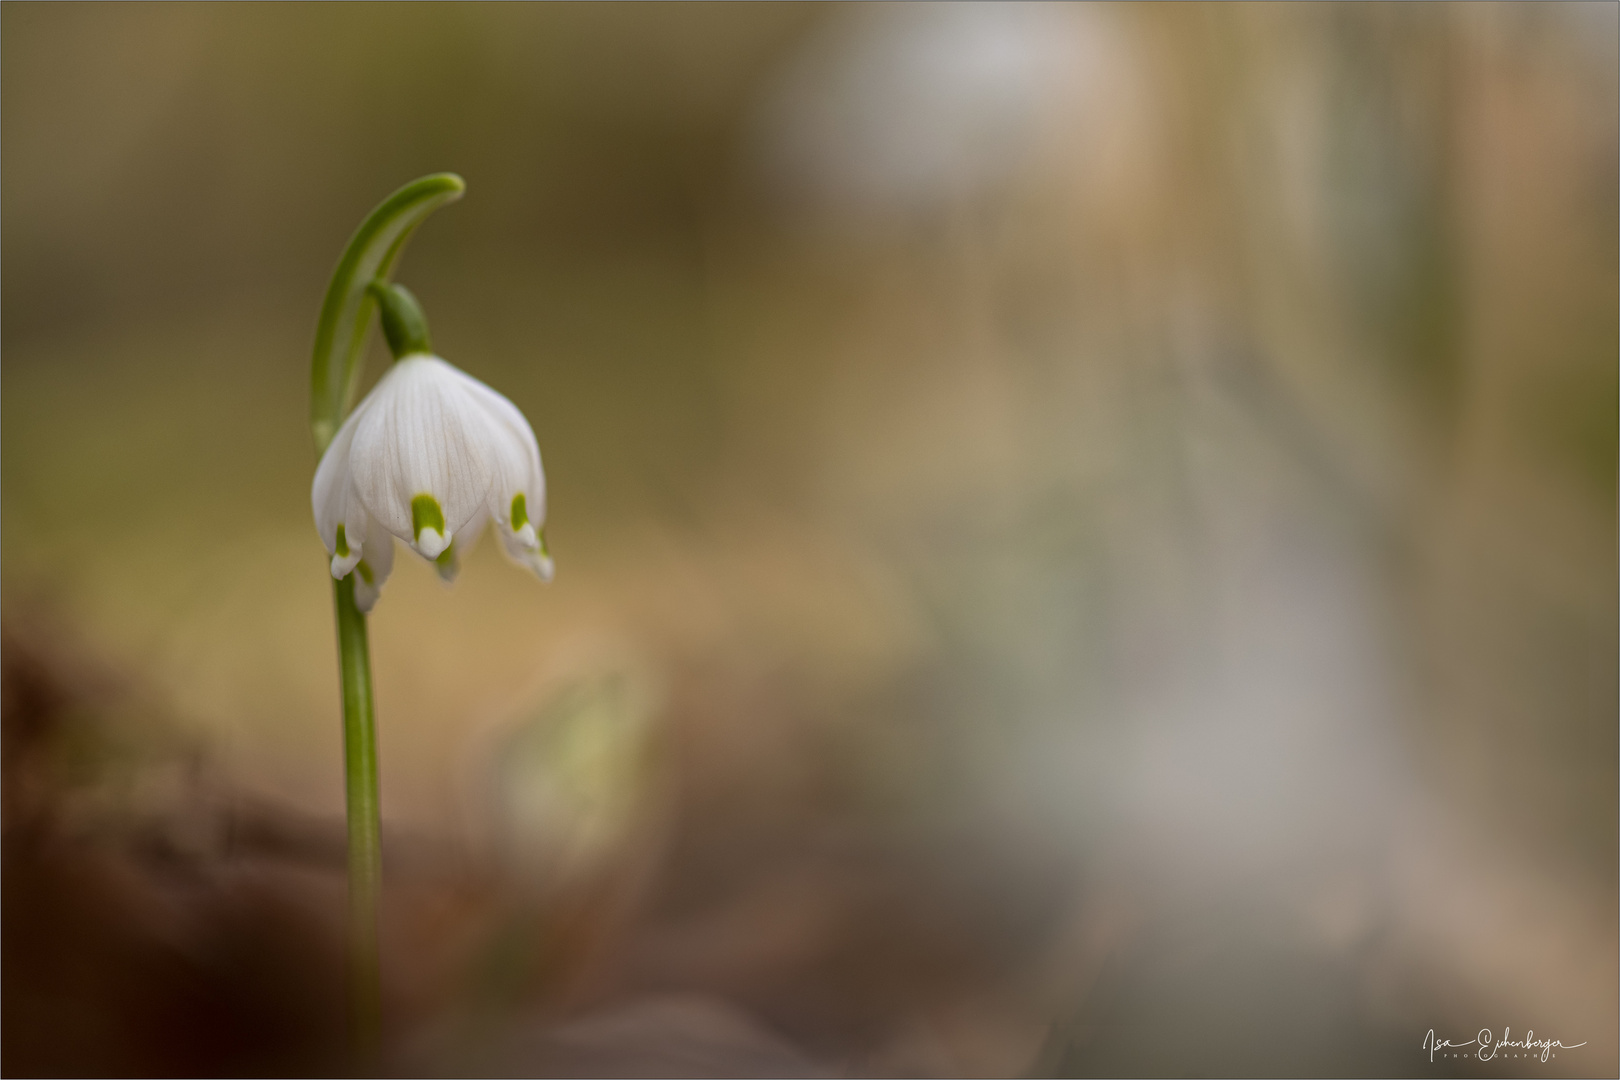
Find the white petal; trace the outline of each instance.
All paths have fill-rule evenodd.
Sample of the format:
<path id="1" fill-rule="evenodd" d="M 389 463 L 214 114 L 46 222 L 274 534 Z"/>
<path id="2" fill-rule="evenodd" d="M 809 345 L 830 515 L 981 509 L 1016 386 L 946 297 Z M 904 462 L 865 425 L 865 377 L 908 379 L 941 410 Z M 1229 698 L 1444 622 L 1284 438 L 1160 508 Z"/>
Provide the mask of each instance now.
<path id="1" fill-rule="evenodd" d="M 340 580 L 349 574 L 353 569 L 364 557 L 364 552 L 357 546 L 350 544 L 346 547 L 347 555 L 334 554 L 331 561 L 330 567 L 333 578 Z M 347 535 L 347 526 L 344 531 Z"/>
<path id="2" fill-rule="evenodd" d="M 543 582 L 550 582 L 554 575 L 554 563 L 537 538 L 532 547 L 524 543 L 508 529 L 502 528 L 497 531 L 501 539 L 503 548 L 508 558 L 517 564 L 532 570 Z"/>
<path id="3" fill-rule="evenodd" d="M 373 520 L 365 510 L 354 490 L 352 482 L 347 485 L 340 524 L 345 550 L 341 551 L 334 549 L 331 570 L 333 577 L 339 579 L 347 575 L 360 560 L 365 558 L 369 535 L 374 528 Z"/>
<path id="4" fill-rule="evenodd" d="M 544 523 L 546 512 L 546 489 L 540 453 L 532 428 L 519 409 L 501 394 L 465 373 L 460 372 L 469 390 L 488 413 L 504 437 L 496 442 L 501 473 L 491 494 L 491 513 L 496 521 L 505 524 L 509 522 L 512 498 L 519 493 L 525 494 L 527 517 L 538 527 Z"/>
<path id="5" fill-rule="evenodd" d="M 394 558 L 394 536 L 371 518 L 363 544 L 366 557 L 356 566 L 354 582 L 356 605 L 363 613 L 369 613 L 379 597 L 382 586 L 391 574 Z"/>
<path id="6" fill-rule="evenodd" d="M 356 607 L 363 614 L 369 614 L 380 597 L 380 587 L 375 581 L 369 582 L 365 580 L 364 575 L 356 575 L 354 585 L 354 592 Z"/>
<path id="7" fill-rule="evenodd" d="M 487 513 L 481 508 L 479 512 L 456 536 L 453 544 L 446 546 L 441 553 L 432 560 L 437 574 L 446 585 L 452 584 L 459 574 L 463 560 L 475 547 L 487 523 Z M 424 529 L 424 536 L 429 532 Z"/>
<path id="8" fill-rule="evenodd" d="M 345 540 L 351 550 L 350 559 L 357 555 L 361 558 L 369 557 L 370 549 L 380 541 L 373 538 L 379 536 L 391 540 L 385 530 L 381 530 L 361 502 L 351 481 L 345 514 Z"/>
<path id="9" fill-rule="evenodd" d="M 394 536 L 374 519 L 371 518 L 364 545 L 368 565 L 372 570 L 378 586 L 387 579 L 391 573 L 394 563 Z"/>
<path id="10" fill-rule="evenodd" d="M 552 560 L 544 551 L 537 530 L 544 523 L 546 512 L 546 488 L 539 450 L 531 427 L 518 409 L 502 395 L 467 375 L 475 395 L 499 427 L 503 437 L 495 441 L 495 455 L 499 463 L 499 473 L 489 498 L 489 514 L 496 522 L 505 552 L 513 561 L 532 570 L 544 581 L 551 581 L 554 571 Z M 525 521 L 513 529 L 513 508 L 520 493 L 523 497 Z"/>
<path id="11" fill-rule="evenodd" d="M 457 533 L 455 540 L 455 547 L 458 557 L 464 558 L 474 550 L 482 536 L 489 519 L 487 509 L 481 508 L 474 518 Z"/>
<path id="12" fill-rule="evenodd" d="M 496 472 L 490 443 L 497 430 L 488 413 L 462 384 L 465 377 L 443 361 L 432 357 L 414 357 L 399 361 L 369 397 L 370 407 L 358 418 L 350 454 L 350 468 L 355 488 L 366 509 L 391 533 L 417 546 L 426 557 L 435 558 L 485 503 Z M 445 530 L 416 537 L 411 507 L 413 497 L 426 494 L 435 498 L 444 516 Z"/>
<path id="13" fill-rule="evenodd" d="M 312 487 L 312 501 L 318 532 L 332 558 L 331 571 L 336 579 L 346 576 L 364 555 L 363 549 L 370 519 L 353 486 L 349 466 L 354 434 L 360 417 L 369 403 L 369 398 L 343 424 L 320 461 Z M 345 552 L 338 551 L 337 533 L 342 526 Z"/>
<path id="14" fill-rule="evenodd" d="M 312 504 L 318 532 L 329 553 L 336 553 L 336 526 L 345 523 L 350 484 L 349 465 L 350 451 L 360 410 L 358 408 L 340 428 L 318 465 L 312 486 Z"/>

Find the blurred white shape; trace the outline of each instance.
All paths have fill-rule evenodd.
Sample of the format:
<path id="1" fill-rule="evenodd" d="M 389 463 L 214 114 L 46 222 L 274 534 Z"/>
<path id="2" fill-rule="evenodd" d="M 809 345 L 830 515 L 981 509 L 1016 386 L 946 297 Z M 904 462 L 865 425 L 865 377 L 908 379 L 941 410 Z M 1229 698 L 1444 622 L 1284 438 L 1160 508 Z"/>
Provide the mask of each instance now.
<path id="1" fill-rule="evenodd" d="M 791 61 L 761 107 L 759 151 L 774 188 L 815 200 L 829 199 L 877 210 L 932 209 L 996 183 L 1015 172 L 1048 132 L 1087 139 L 1095 128 L 1130 121 L 1129 110 L 1119 111 L 1120 91 L 1133 83 L 1123 42 L 1105 9 L 1016 3 L 865 5 L 844 12 Z"/>
<path id="2" fill-rule="evenodd" d="M 623 849 L 634 835 L 650 802 L 655 701 L 643 681 L 624 671 L 611 671 L 569 684 L 509 730 L 495 747 L 491 780 L 497 843 L 502 860 L 518 877 L 554 883 L 591 869 Z"/>
<path id="3" fill-rule="evenodd" d="M 1150 855 L 1204 882 L 1213 863 L 1240 874 L 1288 865 L 1317 871 L 1383 843 L 1399 809 L 1403 772 L 1390 737 L 1394 691 L 1381 649 L 1373 577 L 1354 555 L 1280 516 L 1265 522 L 1213 521 L 1211 528 L 1229 533 L 1210 554 L 1209 576 L 1221 596 L 1207 616 L 1212 634 L 1204 656 L 1184 656 L 1157 674 L 1166 685 L 1134 687 L 1130 733 L 1122 749 L 1116 794 L 1127 819 L 1136 821 Z"/>

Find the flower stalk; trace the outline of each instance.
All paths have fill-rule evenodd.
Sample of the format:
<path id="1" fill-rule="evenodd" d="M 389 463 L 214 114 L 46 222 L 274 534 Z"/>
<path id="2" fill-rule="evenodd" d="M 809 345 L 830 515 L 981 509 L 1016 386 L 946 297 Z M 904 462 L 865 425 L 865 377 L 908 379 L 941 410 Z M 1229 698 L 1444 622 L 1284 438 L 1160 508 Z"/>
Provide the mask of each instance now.
<path id="1" fill-rule="evenodd" d="M 373 281 L 368 287 L 368 291 L 378 304 L 380 320 L 386 341 L 395 360 L 412 355 L 429 355 L 433 353 L 426 318 L 414 296 L 402 285 Z"/>
<path id="2" fill-rule="evenodd" d="M 370 671 L 367 620 L 355 602 L 356 573 L 334 581 L 334 590 L 342 688 L 345 781 L 347 810 L 349 901 L 349 976 L 353 1039 L 357 1055 L 363 1061 L 374 1060 L 380 1051 L 381 1028 L 378 913 L 381 888 L 380 795 L 373 688 Z"/>
<path id="3" fill-rule="evenodd" d="M 350 985 L 354 1039 L 359 1065 L 368 1072 L 378 1063 L 381 1041 L 378 911 L 381 889 L 380 799 L 376 725 L 366 620 L 392 570 L 396 539 L 427 560 L 447 583 L 486 527 L 495 532 L 508 558 L 548 582 L 554 569 L 544 538 L 546 487 L 538 443 L 523 413 L 501 394 L 434 354 L 425 316 L 412 294 L 387 278 L 410 234 L 433 208 L 459 197 L 465 185 L 453 174 L 438 174 L 410 183 L 383 202 L 357 230 L 334 273 L 318 323 L 312 368 L 311 430 L 321 455 L 312 484 L 311 501 L 317 531 L 331 559 L 342 689 L 348 844 Z M 396 362 L 359 405 L 353 405 L 373 309 Z"/>
<path id="4" fill-rule="evenodd" d="M 363 560 L 333 583 L 342 692 L 349 886 L 348 967 L 351 1030 L 356 1057 L 362 1065 L 374 1063 L 380 1054 L 381 1022 L 378 915 L 381 886 L 380 793 L 374 701 L 366 618 L 356 598 L 356 587 L 369 588 L 370 571 Z M 334 271 L 317 325 L 311 377 L 311 426 L 318 453 L 324 454 L 353 403 L 360 375 L 376 282 L 386 280 L 411 233 L 432 210 L 461 196 L 465 186 L 460 177 L 447 173 L 424 177 L 401 188 L 375 209 L 356 231 Z"/>

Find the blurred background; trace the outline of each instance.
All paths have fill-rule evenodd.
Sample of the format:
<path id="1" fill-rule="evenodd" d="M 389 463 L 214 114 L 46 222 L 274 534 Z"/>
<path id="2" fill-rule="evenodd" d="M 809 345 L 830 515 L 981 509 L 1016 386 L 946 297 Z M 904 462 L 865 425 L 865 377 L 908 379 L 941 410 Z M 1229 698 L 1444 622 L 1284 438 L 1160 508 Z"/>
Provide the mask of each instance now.
<path id="1" fill-rule="evenodd" d="M 459 171 L 469 192 L 416 233 L 397 274 L 423 301 L 444 357 L 508 395 L 534 423 L 547 467 L 557 582 L 545 588 L 483 545 L 451 590 L 407 556 L 370 619 L 382 754 L 388 1072 L 445 1075 L 1613 1075 L 1617 1068 L 1616 515 L 1620 28 L 1616 5 L 48 5 L 0 7 L 0 469 L 4 647 L 3 1071 L 12 1075 L 324 1075 L 344 1071 L 342 772 L 330 578 L 309 510 L 308 351 L 327 278 L 354 227 L 392 189 L 428 171 Z M 1422 1043 L 1504 1031 L 1586 1045 L 1541 1060 L 1432 1058 Z"/>

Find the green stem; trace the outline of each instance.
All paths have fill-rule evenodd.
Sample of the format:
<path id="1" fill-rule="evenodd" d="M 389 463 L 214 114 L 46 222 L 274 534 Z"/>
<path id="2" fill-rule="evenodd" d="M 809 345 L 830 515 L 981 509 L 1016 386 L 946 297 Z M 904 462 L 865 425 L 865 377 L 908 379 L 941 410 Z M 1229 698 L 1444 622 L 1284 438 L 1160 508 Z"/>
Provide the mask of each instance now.
<path id="1" fill-rule="evenodd" d="M 342 687 L 347 813 L 349 896 L 349 974 L 355 1047 L 362 1063 L 375 1059 L 380 1049 L 380 993 L 378 931 L 378 906 L 381 882 L 380 810 L 373 689 L 371 680 L 366 616 L 357 608 L 354 597 L 355 576 L 352 572 L 334 585 Z"/>
<path id="2" fill-rule="evenodd" d="M 413 294 L 402 285 L 379 280 L 369 283 L 367 291 L 377 303 L 386 341 L 395 361 L 414 354 L 432 354 L 433 350 L 425 316 Z"/>
<path id="3" fill-rule="evenodd" d="M 423 177 L 401 187 L 375 208 L 352 237 L 333 273 L 317 323 L 311 368 L 311 429 L 317 450 L 324 454 L 352 405 L 359 383 L 371 312 L 377 307 L 379 294 L 396 309 L 384 315 L 394 320 L 392 339 L 427 347 L 426 322 L 407 292 L 397 296 L 387 290 L 387 279 L 412 231 L 435 209 L 460 197 L 466 186 L 458 175 L 443 173 Z M 378 779 L 374 708 L 365 617 L 355 605 L 353 572 L 334 586 L 343 699 L 350 909 L 350 964 L 354 1041 L 363 1069 L 375 1065 L 380 1048 L 380 1000 L 378 916 L 381 870 Z"/>

